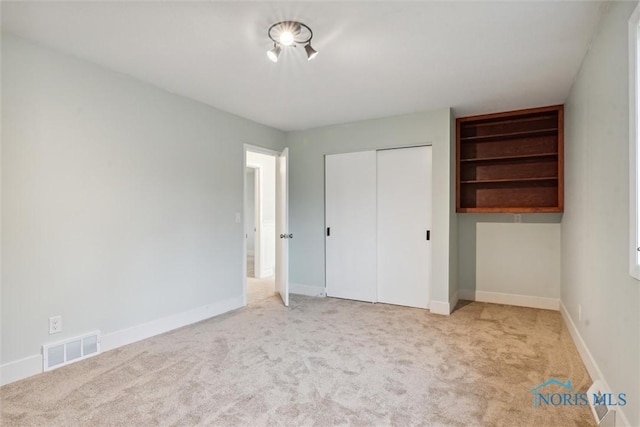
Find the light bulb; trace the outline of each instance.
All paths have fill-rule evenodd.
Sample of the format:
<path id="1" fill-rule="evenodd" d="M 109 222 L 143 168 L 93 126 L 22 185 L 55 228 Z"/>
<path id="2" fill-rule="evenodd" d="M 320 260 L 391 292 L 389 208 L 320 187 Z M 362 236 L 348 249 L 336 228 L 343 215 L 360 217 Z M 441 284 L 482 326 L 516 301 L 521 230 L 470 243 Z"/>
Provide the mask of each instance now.
<path id="1" fill-rule="evenodd" d="M 288 46 L 294 43 L 294 36 L 292 32 L 288 30 L 284 30 L 286 31 L 281 32 L 279 38 L 280 43 L 285 46 Z"/>

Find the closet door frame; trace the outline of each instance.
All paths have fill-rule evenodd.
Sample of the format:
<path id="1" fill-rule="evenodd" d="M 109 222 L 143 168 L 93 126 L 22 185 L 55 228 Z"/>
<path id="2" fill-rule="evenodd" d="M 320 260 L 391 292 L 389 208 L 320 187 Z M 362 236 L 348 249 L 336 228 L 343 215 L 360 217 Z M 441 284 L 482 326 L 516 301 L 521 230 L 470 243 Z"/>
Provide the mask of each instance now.
<path id="1" fill-rule="evenodd" d="M 397 303 L 389 301 L 379 301 L 380 289 L 378 278 L 378 202 L 378 178 L 377 174 L 378 152 L 385 151 L 427 147 L 430 151 L 428 159 L 432 160 L 432 144 L 418 145 L 325 155 L 325 296 L 349 299 L 361 301 Z M 432 265 L 431 241 L 426 241 L 426 232 L 432 228 L 433 197 L 432 188 L 433 167 L 429 161 L 429 190 L 426 195 L 430 207 L 429 216 L 425 223 L 424 237 L 429 250 L 425 263 L 428 267 L 424 299 L 410 304 L 401 304 L 413 307 L 428 308 L 431 297 L 433 272 Z M 361 196 L 366 195 L 367 202 L 356 211 L 340 212 L 340 207 L 334 205 L 333 195 L 337 192 L 353 191 L 348 184 L 363 185 L 367 190 L 359 192 Z M 351 235 L 346 242 L 339 242 L 337 236 L 342 237 L 340 227 L 336 228 L 336 214 L 360 218 L 355 225 L 362 231 L 360 235 L 355 228 L 350 229 Z M 368 155 L 368 167 L 354 164 L 352 168 L 344 164 L 340 165 L 341 171 L 336 175 L 332 169 L 338 163 L 360 158 L 364 162 Z M 363 253 L 362 260 L 353 262 L 358 247 L 357 242 L 360 248 L 372 249 L 372 253 Z M 333 252 L 337 248 L 343 248 L 349 246 L 346 255 Z M 354 183 L 349 181 L 355 175 L 364 179 Z M 367 170 L 364 174 L 358 175 L 355 170 Z M 370 179 L 367 186 L 365 175 Z M 348 289 L 342 288 L 345 283 Z M 350 171 L 348 177 L 345 171 Z M 341 275 L 340 270 L 346 273 Z"/>

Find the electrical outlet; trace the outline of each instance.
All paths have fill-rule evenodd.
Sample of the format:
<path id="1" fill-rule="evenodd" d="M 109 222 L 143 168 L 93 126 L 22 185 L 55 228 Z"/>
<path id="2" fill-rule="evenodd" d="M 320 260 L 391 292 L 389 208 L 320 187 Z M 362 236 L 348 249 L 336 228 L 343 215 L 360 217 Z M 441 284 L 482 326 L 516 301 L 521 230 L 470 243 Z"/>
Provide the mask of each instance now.
<path id="1" fill-rule="evenodd" d="M 521 223 L 522 221 L 522 215 L 520 214 L 514 214 L 514 223 Z"/>
<path id="2" fill-rule="evenodd" d="M 582 321 L 582 313 L 581 304 L 578 304 L 578 320 L 581 321 Z"/>
<path id="3" fill-rule="evenodd" d="M 55 316 L 49 318 L 49 335 L 54 334 L 62 332 L 62 316 Z"/>

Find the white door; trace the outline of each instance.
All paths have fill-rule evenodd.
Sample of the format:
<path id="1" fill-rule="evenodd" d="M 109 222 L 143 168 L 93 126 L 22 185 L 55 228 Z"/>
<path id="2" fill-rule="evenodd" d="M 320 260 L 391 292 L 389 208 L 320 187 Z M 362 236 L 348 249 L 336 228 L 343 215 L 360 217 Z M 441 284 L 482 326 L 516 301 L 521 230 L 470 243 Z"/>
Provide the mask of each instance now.
<path id="1" fill-rule="evenodd" d="M 423 308 L 427 308 L 429 303 L 431 256 L 430 228 L 431 230 L 432 152 L 431 146 L 379 151 L 377 159 L 377 238 L 378 302 Z"/>
<path id="2" fill-rule="evenodd" d="M 276 259 L 276 270 L 275 274 L 276 290 L 280 295 L 285 306 L 289 306 L 289 281 L 288 277 L 289 263 L 288 258 L 289 252 L 288 245 L 289 239 L 293 237 L 289 232 L 288 227 L 288 175 L 287 171 L 288 165 L 288 150 L 286 147 L 283 152 L 276 159 Z"/>
<path id="3" fill-rule="evenodd" d="M 376 151 L 329 155 L 325 156 L 326 256 L 326 296 L 374 302 L 376 299 Z"/>

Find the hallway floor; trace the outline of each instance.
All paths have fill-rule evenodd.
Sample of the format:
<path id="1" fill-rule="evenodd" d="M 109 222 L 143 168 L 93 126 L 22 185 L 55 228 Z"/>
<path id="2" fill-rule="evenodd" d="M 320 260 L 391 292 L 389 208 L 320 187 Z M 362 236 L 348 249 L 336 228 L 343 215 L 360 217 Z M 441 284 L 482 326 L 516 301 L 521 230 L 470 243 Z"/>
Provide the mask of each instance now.
<path id="1" fill-rule="evenodd" d="M 275 276 L 260 279 L 254 277 L 255 273 L 254 268 L 254 255 L 247 255 L 247 305 L 276 295 L 275 288 Z"/>
<path id="2" fill-rule="evenodd" d="M 247 304 L 250 304 L 268 298 L 272 297 L 276 295 L 275 288 L 275 280 L 274 276 L 270 276 L 272 277 L 262 279 L 258 279 L 253 277 L 247 277 Z"/>

